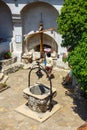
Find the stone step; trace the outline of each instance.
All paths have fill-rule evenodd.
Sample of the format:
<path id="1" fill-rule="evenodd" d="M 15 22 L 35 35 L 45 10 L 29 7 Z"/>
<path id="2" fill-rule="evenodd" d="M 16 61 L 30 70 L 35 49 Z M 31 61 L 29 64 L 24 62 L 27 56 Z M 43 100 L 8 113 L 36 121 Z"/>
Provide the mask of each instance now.
<path id="1" fill-rule="evenodd" d="M 62 61 L 58 61 L 57 59 L 56 64 L 56 66 L 62 69 L 69 69 L 68 63 L 67 62 L 65 63 Z"/>
<path id="2" fill-rule="evenodd" d="M 4 75 L 3 79 L 0 81 L 0 83 L 5 83 L 7 81 L 8 77 L 7 75 Z"/>
<path id="3" fill-rule="evenodd" d="M 12 64 L 16 62 L 17 62 L 17 57 L 13 56 L 15 57 L 9 58 L 11 59 L 0 60 L 0 64 L 2 67 L 3 68 L 5 66 L 11 65 Z"/>
<path id="4" fill-rule="evenodd" d="M 16 63 L 18 62 L 11 64 L 12 65 L 4 66 L 3 68 L 3 72 L 4 74 L 13 73 L 17 71 L 18 70 L 23 67 L 23 64 L 21 63 Z"/>
<path id="5" fill-rule="evenodd" d="M 4 74 L 2 73 L 0 73 L 0 81 L 4 78 Z"/>

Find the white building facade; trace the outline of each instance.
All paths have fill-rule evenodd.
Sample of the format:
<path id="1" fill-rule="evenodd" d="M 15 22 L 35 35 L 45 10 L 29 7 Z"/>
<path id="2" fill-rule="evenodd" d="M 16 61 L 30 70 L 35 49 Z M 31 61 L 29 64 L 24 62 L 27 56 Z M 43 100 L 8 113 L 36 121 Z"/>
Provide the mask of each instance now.
<path id="1" fill-rule="evenodd" d="M 61 54 L 66 52 L 66 49 L 61 47 L 62 38 L 60 34 L 56 31 L 57 27 L 56 20 L 60 13 L 63 5 L 64 0 L 0 0 L 0 53 L 4 51 L 8 51 L 8 50 L 12 51 L 15 56 L 17 56 L 18 61 L 21 62 L 21 58 L 23 54 L 31 50 L 32 49 L 38 50 L 40 43 L 40 34 L 35 32 L 38 32 L 40 23 L 41 21 L 43 24 L 43 30 L 47 30 L 43 32 L 43 42 L 44 46 L 46 46 L 50 47 L 54 50 L 59 54 L 61 55 Z M 51 28 L 55 28 L 55 30 L 51 30 Z M 28 37 L 25 39 L 26 34 Z M 30 35 L 33 34 L 35 35 Z"/>

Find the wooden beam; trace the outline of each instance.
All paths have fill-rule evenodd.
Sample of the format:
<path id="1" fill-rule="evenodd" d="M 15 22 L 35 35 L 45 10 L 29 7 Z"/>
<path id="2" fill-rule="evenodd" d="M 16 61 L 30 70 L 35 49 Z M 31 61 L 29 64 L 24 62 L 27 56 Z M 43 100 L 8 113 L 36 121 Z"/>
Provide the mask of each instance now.
<path id="1" fill-rule="evenodd" d="M 50 28 L 48 29 L 44 29 L 46 30 L 39 31 L 29 34 L 29 33 L 25 35 L 23 36 L 25 36 L 25 40 L 29 37 L 33 36 L 34 35 L 38 34 L 49 31 L 56 30 L 56 28 Z"/>

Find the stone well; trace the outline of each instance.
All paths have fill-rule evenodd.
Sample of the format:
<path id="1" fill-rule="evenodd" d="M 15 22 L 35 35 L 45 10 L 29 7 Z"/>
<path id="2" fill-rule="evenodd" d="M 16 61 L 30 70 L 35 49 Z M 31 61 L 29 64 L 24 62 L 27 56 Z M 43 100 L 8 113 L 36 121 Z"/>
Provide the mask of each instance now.
<path id="1" fill-rule="evenodd" d="M 24 89 L 24 91 L 23 92 L 25 97 L 27 97 L 28 101 L 26 105 L 32 110 L 40 113 L 41 112 L 47 112 L 45 111 L 49 110 L 51 101 L 49 100 L 51 100 L 50 93 L 50 87 L 48 87 L 42 84 L 35 84 L 34 86 L 30 86 L 29 88 Z M 52 88 L 52 96 L 55 96 L 56 94 L 56 89 L 54 88 Z"/>

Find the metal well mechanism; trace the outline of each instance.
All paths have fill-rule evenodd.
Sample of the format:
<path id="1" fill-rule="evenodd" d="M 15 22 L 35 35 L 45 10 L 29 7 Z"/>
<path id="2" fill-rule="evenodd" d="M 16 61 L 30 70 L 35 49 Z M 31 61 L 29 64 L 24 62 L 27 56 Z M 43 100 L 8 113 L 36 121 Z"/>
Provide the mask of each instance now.
<path id="1" fill-rule="evenodd" d="M 40 65 L 40 63 L 38 60 L 35 65 L 33 65 L 29 72 L 28 79 L 28 88 L 23 91 L 26 98 L 27 95 L 28 103 L 27 101 L 27 106 L 32 110 L 40 113 L 41 112 L 47 112 L 45 111 L 50 110 L 51 112 L 53 105 L 52 101 L 53 97 L 54 96 L 56 91 L 52 89 L 52 83 L 51 79 L 48 74 L 44 67 Z M 42 70 L 44 73 L 45 71 L 45 73 L 49 80 L 50 86 L 50 87 L 47 86 L 41 83 L 36 84 L 33 86 L 30 85 L 31 81 L 30 83 L 31 79 L 30 81 L 31 77 L 31 72 L 36 69 L 37 69 L 36 73 L 35 74 L 39 77 L 37 78 L 42 78 L 43 76 Z"/>

